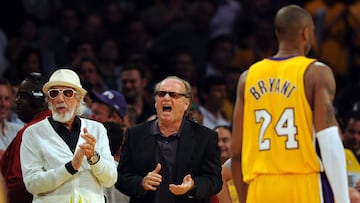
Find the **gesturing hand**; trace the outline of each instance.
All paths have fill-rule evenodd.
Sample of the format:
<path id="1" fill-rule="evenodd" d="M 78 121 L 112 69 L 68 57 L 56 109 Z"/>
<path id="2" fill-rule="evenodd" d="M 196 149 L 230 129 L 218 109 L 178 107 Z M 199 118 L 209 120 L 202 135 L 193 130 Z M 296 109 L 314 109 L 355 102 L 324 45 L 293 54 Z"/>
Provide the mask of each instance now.
<path id="1" fill-rule="evenodd" d="M 194 182 L 190 174 L 187 174 L 183 179 L 183 181 L 181 185 L 170 184 L 169 186 L 169 190 L 174 194 L 177 195 L 181 195 L 186 193 L 191 189 L 194 187 Z"/>
<path id="2" fill-rule="evenodd" d="M 162 164 L 158 163 L 155 169 L 151 172 L 150 172 L 143 178 L 142 182 L 142 186 L 144 190 L 150 190 L 155 191 L 162 181 L 162 177 L 159 173 L 161 169 L 161 165 Z"/>
<path id="3" fill-rule="evenodd" d="M 87 128 L 84 128 L 83 132 L 85 133 L 80 136 L 85 140 L 85 143 L 79 145 L 80 149 L 82 149 L 83 150 L 85 155 L 87 158 L 88 159 L 94 154 L 95 150 L 96 139 L 95 138 L 93 135 L 89 134 Z"/>

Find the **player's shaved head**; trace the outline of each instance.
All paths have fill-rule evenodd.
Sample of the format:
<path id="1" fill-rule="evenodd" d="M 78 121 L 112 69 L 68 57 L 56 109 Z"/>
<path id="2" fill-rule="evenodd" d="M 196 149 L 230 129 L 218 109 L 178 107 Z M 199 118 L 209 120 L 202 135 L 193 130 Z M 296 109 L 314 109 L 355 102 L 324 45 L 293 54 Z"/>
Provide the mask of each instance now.
<path id="1" fill-rule="evenodd" d="M 312 25 L 312 18 L 310 14 L 305 10 L 301 7 L 296 5 L 290 5 L 282 8 L 278 11 L 275 17 L 275 28 L 276 34 L 279 40 L 294 40 L 298 35 L 304 28 Z"/>

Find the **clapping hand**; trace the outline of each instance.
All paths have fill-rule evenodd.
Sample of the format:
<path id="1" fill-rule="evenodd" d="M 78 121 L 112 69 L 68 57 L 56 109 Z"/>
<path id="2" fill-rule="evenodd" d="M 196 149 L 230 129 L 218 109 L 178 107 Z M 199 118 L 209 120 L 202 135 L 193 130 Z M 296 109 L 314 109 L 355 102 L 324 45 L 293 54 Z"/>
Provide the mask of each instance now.
<path id="1" fill-rule="evenodd" d="M 89 158 L 94 154 L 94 150 L 96 141 L 95 137 L 93 135 L 89 134 L 86 128 L 84 128 L 84 134 L 80 136 L 84 139 L 85 139 L 85 143 L 84 143 L 78 146 L 81 147 L 77 150 L 71 162 L 74 169 L 77 170 L 79 169 L 82 163 L 83 159 L 84 155 L 85 156 L 88 158 Z"/>
<path id="2" fill-rule="evenodd" d="M 92 155 L 93 157 L 95 150 L 95 148 L 96 140 L 94 136 L 88 133 L 88 132 L 87 128 L 84 128 L 83 132 L 85 133 L 80 136 L 86 141 L 83 144 L 79 145 L 80 149 L 83 150 L 84 153 L 88 160 Z"/>

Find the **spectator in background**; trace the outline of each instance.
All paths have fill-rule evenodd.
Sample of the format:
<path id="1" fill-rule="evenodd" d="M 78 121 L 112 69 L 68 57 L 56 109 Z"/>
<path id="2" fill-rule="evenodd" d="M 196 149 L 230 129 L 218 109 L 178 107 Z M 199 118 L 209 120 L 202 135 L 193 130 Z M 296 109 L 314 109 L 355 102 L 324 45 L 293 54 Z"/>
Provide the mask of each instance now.
<path id="1" fill-rule="evenodd" d="M 104 6 L 102 9 L 103 22 L 105 33 L 109 34 L 117 40 L 124 36 L 125 28 L 125 24 L 127 19 L 125 15 L 126 15 L 126 10 L 123 9 L 119 3 L 120 2 L 114 1 L 108 1 Z"/>
<path id="2" fill-rule="evenodd" d="M 202 115 L 200 110 L 199 105 L 195 104 L 197 103 L 192 102 L 190 106 L 190 107 L 187 117 L 188 119 L 193 121 L 202 125 L 203 123 L 203 115 Z"/>
<path id="3" fill-rule="evenodd" d="M 127 129 L 125 141 L 121 153 L 121 160 L 118 169 L 119 176 L 116 186 L 120 191 L 130 196 L 130 202 L 135 203 L 141 203 L 145 202 L 154 203 L 166 202 L 167 203 L 192 203 L 209 202 L 210 196 L 215 194 L 221 189 L 221 169 L 219 149 L 217 143 L 217 136 L 215 132 L 196 123 L 185 119 L 185 114 L 190 106 L 191 102 L 191 87 L 189 83 L 177 77 L 169 76 L 155 85 L 155 104 L 157 115 L 157 119 Z"/>
<path id="4" fill-rule="evenodd" d="M 343 125 L 347 119 L 347 118 L 352 111 L 354 106 L 355 108 L 356 104 L 356 103 L 360 101 L 360 86 L 356 85 L 349 85 L 339 90 L 342 90 L 336 95 L 335 100 L 336 114 L 337 112 L 338 119 Z"/>
<path id="5" fill-rule="evenodd" d="M 85 39 L 95 44 L 104 37 L 103 26 L 103 20 L 100 14 L 95 10 L 87 10 L 89 11 L 84 13 L 86 16 L 84 18 L 80 35 L 80 37 Z"/>
<path id="6" fill-rule="evenodd" d="M 218 143 L 220 150 L 220 155 L 221 163 L 224 164 L 226 160 L 228 160 L 231 156 L 231 132 L 231 127 L 229 126 L 216 126 L 214 129 L 214 131 L 218 133 Z"/>
<path id="7" fill-rule="evenodd" d="M 351 150 L 345 148 L 345 153 L 347 170 L 348 182 L 349 190 L 350 202 L 353 203 L 359 203 L 360 201 L 360 165 L 356 158 L 354 154 Z"/>
<path id="8" fill-rule="evenodd" d="M 146 93 L 146 87 L 148 83 L 145 73 L 145 71 L 141 66 L 133 64 L 128 64 L 122 68 L 120 72 L 121 90 L 126 99 L 127 104 L 131 106 L 135 109 L 136 113 L 136 124 L 144 122 L 151 116 L 155 114 L 154 105 L 148 101 L 145 97 Z"/>
<path id="9" fill-rule="evenodd" d="M 74 70 L 79 76 L 81 81 L 85 88 L 86 89 L 92 92 L 93 91 L 100 93 L 108 89 L 103 79 L 99 66 L 97 62 L 94 58 L 85 57 L 81 59 L 80 59 L 78 63 L 74 66 Z"/>
<path id="10" fill-rule="evenodd" d="M 105 202 L 103 187 L 110 187 L 115 183 L 117 176 L 116 165 L 110 151 L 109 143 L 106 130 L 101 123 L 91 120 L 79 117 L 83 108 L 83 101 L 84 97 L 87 92 L 83 89 L 79 78 L 76 73 L 69 69 L 58 69 L 51 76 L 48 82 L 43 86 L 42 90 L 46 95 L 49 107 L 52 113 L 52 116 L 28 127 L 24 132 L 20 150 L 21 167 L 24 181 L 27 190 L 33 194 L 33 202 Z"/>
<path id="11" fill-rule="evenodd" d="M 92 119 L 97 121 L 103 123 L 107 131 L 107 135 L 108 135 L 111 153 L 115 160 L 117 165 L 119 161 L 121 145 L 123 142 L 124 131 L 129 125 L 128 117 L 127 112 L 127 105 L 124 96 L 120 93 L 114 90 L 108 90 L 100 94 L 93 91 L 93 101 L 91 105 L 92 115 Z M 129 202 L 129 197 L 123 194 L 119 191 L 113 186 L 104 190 L 107 197 L 107 203 L 125 203 Z"/>
<path id="12" fill-rule="evenodd" d="M 23 180 L 20 162 L 20 147 L 24 130 L 31 125 L 51 115 L 50 111 L 45 100 L 45 95 L 42 91 L 42 87 L 44 84 L 46 79 L 39 73 L 30 73 L 20 85 L 17 93 L 16 102 L 17 113 L 19 117 L 26 125 L 18 132 L 16 136 L 5 150 L 4 155 L 1 159 L 0 164 L 1 173 L 3 174 L 8 190 L 8 199 L 9 203 L 32 203 L 32 196 L 26 189 Z"/>
<path id="13" fill-rule="evenodd" d="M 99 58 L 99 69 L 101 73 L 103 79 L 107 86 L 111 89 L 117 90 L 116 89 L 118 88 L 119 80 L 118 76 L 121 68 L 121 65 L 119 65 L 120 60 L 119 59 L 120 53 L 118 42 L 112 37 L 107 37 L 100 42 L 99 49 L 98 60 Z"/>
<path id="14" fill-rule="evenodd" d="M 229 121 L 232 121 L 233 114 L 236 97 L 236 89 L 239 77 L 244 70 L 246 70 L 238 67 L 228 67 L 225 74 L 226 86 L 227 93 L 227 97 L 224 102 L 222 109 L 225 115 L 225 117 L 229 119 Z"/>
<path id="15" fill-rule="evenodd" d="M 231 35 L 233 32 L 234 25 L 238 15 L 242 12 L 242 9 L 240 1 L 232 0 L 219 0 L 218 3 L 217 7 L 216 12 L 211 20 L 211 36 L 213 37 L 223 35 Z"/>
<path id="16" fill-rule="evenodd" d="M 8 115 L 7 120 L 8 121 L 12 123 L 15 123 L 23 126 L 24 124 L 24 122 L 19 119 L 17 114 L 16 111 L 16 104 L 15 102 L 18 89 L 18 85 L 12 85 L 11 92 L 11 106 L 10 111 Z"/>
<path id="17" fill-rule="evenodd" d="M 167 72 L 171 74 L 169 75 L 175 75 L 186 80 L 191 84 L 193 85 L 197 83 L 199 75 L 199 69 L 197 65 L 196 65 L 192 55 L 189 51 L 184 50 L 180 50 L 174 54 L 170 57 L 168 66 L 170 70 Z"/>
<path id="18" fill-rule="evenodd" d="M 129 17 L 126 24 L 126 31 L 124 36 L 120 39 L 120 43 L 123 45 L 125 50 L 126 50 L 125 55 L 124 57 L 128 59 L 135 55 L 141 55 L 145 56 L 148 54 L 148 50 L 152 43 L 153 38 L 145 23 L 141 18 L 136 15 Z"/>
<path id="19" fill-rule="evenodd" d="M 343 139 L 344 147 L 351 150 L 355 155 L 358 161 L 360 161 L 360 112 L 356 111 L 352 111 L 354 112 L 351 112 L 347 119 L 346 123 L 345 121 L 345 126 L 343 134 Z"/>
<path id="20" fill-rule="evenodd" d="M 203 78 L 199 87 L 200 95 L 200 110 L 204 118 L 203 121 L 203 125 L 213 130 L 217 125 L 225 125 L 230 126 L 230 122 L 228 118 L 226 118 L 224 113 L 222 112 L 222 108 L 227 97 L 226 84 L 225 77 L 218 75 L 210 75 Z"/>
<path id="21" fill-rule="evenodd" d="M 94 45 L 92 41 L 85 39 L 87 38 L 82 38 L 78 37 L 80 38 L 74 38 L 69 42 L 68 47 L 68 52 L 70 52 L 70 58 L 71 56 L 70 63 L 71 64 L 75 65 L 77 64 L 84 58 L 88 58 L 95 59 L 96 57 L 94 47 Z"/>
<path id="22" fill-rule="evenodd" d="M 10 49 L 14 55 L 15 59 L 17 58 L 17 54 L 25 47 L 35 47 L 40 49 L 39 34 L 39 27 L 40 23 L 39 22 L 34 16 L 30 15 L 25 15 L 21 23 L 18 28 L 17 32 L 15 36 L 9 39 L 9 43 L 8 45 Z M 11 63 L 15 62 L 11 58 Z"/>
<path id="23" fill-rule="evenodd" d="M 153 41 L 152 45 L 149 50 L 155 63 L 160 65 L 160 67 L 166 67 L 164 64 L 164 59 L 170 58 L 170 56 L 175 50 L 180 49 L 189 50 L 193 55 L 195 64 L 202 69 L 200 71 L 202 74 L 206 63 L 206 48 L 209 41 L 211 25 L 211 21 L 216 11 L 217 7 L 216 2 L 211 0 L 203 0 L 201 1 L 189 1 L 183 5 L 187 7 L 184 18 L 173 22 L 166 27 L 168 28 L 161 31 Z M 160 72 L 166 72 L 165 70 Z"/>
<path id="24" fill-rule="evenodd" d="M 182 1 L 174 0 L 168 1 L 163 1 L 150 4 L 142 10 L 141 16 L 144 21 L 149 28 L 155 36 L 160 33 L 165 31 L 169 25 L 182 20 L 186 14 L 187 10 L 191 5 L 191 1 L 187 0 L 180 0 Z"/>
<path id="25" fill-rule="evenodd" d="M 287 0 L 272 1 L 270 0 L 253 0 L 251 1 L 242 1 L 241 7 L 242 7 L 241 11 L 237 17 L 236 23 L 234 27 L 234 33 L 236 40 L 236 45 L 237 49 L 233 59 L 232 64 L 238 67 L 243 67 L 246 69 L 255 62 L 264 58 L 272 56 L 275 52 L 277 47 L 275 34 L 273 33 L 274 28 L 272 20 L 275 14 L 277 9 L 284 5 L 288 4 Z"/>
<path id="26" fill-rule="evenodd" d="M 5 150 L 10 143 L 14 138 L 16 134 L 23 126 L 12 122 L 8 122 L 7 119 L 9 115 L 10 109 L 11 111 L 12 93 L 12 89 L 11 85 L 8 80 L 5 79 L 0 77 L 0 158 L 2 157 Z"/>
<path id="27" fill-rule="evenodd" d="M 351 203 L 360 203 L 360 165 L 356 155 L 356 150 L 354 150 L 358 145 L 359 139 L 358 141 L 358 136 L 360 136 L 360 128 L 355 126 L 360 125 L 360 119 L 359 108 L 358 110 L 359 105 L 355 103 L 353 110 L 348 114 L 344 124 L 344 128 L 340 131 L 343 143 L 345 148 L 344 147 L 346 162 L 346 167 L 348 178 L 349 194 Z"/>
<path id="28" fill-rule="evenodd" d="M 218 144 L 221 151 L 220 158 L 221 158 L 222 168 L 222 177 L 223 183 L 221 191 L 216 195 L 220 203 L 238 203 L 239 201 L 237 195 L 236 189 L 232 179 L 231 166 L 231 148 L 232 134 L 231 127 L 227 126 L 217 126 L 213 129 L 218 133 Z"/>
<path id="29" fill-rule="evenodd" d="M 231 158 L 230 158 L 224 162 L 222 166 L 222 177 L 223 185 L 221 191 L 216 195 L 218 199 L 219 203 L 240 203 L 239 199 L 234 182 L 231 169 Z"/>
<path id="30" fill-rule="evenodd" d="M 145 76 L 146 83 L 145 90 L 143 93 L 144 100 L 148 103 L 153 103 L 153 90 L 154 82 L 157 81 L 159 71 L 150 60 L 147 55 L 136 54 L 131 56 L 129 64 L 131 67 L 130 63 L 131 65 L 140 67 Z"/>
<path id="31" fill-rule="evenodd" d="M 225 76 L 226 71 L 230 63 L 234 56 L 235 52 L 235 44 L 234 40 L 231 36 L 227 35 L 220 35 L 209 40 L 208 47 L 208 51 L 207 49 L 208 54 L 207 63 L 205 69 L 205 75 L 214 75 Z"/>
<path id="32" fill-rule="evenodd" d="M 80 26 L 80 22 L 79 15 L 77 11 L 74 7 L 65 5 L 58 11 L 55 25 L 54 30 L 50 38 L 50 46 L 53 50 L 56 67 L 61 67 L 66 65 L 71 64 L 71 57 L 70 46 L 73 40 L 79 38 Z M 49 71 L 52 72 L 54 71 Z"/>
<path id="33" fill-rule="evenodd" d="M 29 47 L 24 47 L 19 53 L 18 57 L 16 60 L 16 62 L 13 67 L 9 67 L 4 74 L 4 76 L 10 80 L 12 84 L 17 85 L 19 85 L 25 78 L 29 73 L 34 72 L 43 73 L 42 58 L 41 51 L 40 53 L 39 49 L 28 46 Z"/>
<path id="34" fill-rule="evenodd" d="M 34 18 L 38 19 L 40 21 L 45 22 L 51 20 L 53 20 L 54 16 L 56 10 L 60 8 L 62 4 L 62 0 L 39 0 L 41 1 L 35 0 L 37 1 L 21 1 L 24 10 L 26 14 L 34 16 Z"/>
<path id="35" fill-rule="evenodd" d="M 119 132 L 113 132 L 108 130 L 108 134 L 110 143 L 110 149 L 115 160 L 119 161 L 119 148 L 122 142 L 123 138 L 123 130 L 129 127 L 129 124 L 127 112 L 127 104 L 124 97 L 121 93 L 114 90 L 108 90 L 100 94 L 93 91 L 93 98 L 91 106 L 92 114 L 91 119 L 95 120 L 104 124 L 105 127 L 115 125 L 119 126 Z M 111 144 L 113 140 L 114 144 Z"/>
<path id="36" fill-rule="evenodd" d="M 192 103 L 196 104 L 198 107 L 200 104 L 200 94 L 199 90 L 200 91 L 198 86 L 198 82 L 195 84 L 191 84 L 192 88 Z"/>

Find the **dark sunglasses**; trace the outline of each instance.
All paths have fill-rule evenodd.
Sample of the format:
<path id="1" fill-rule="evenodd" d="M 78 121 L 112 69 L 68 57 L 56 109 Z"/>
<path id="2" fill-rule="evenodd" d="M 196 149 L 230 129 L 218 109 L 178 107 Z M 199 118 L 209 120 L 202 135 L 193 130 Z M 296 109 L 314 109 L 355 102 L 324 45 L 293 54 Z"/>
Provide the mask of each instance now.
<path id="1" fill-rule="evenodd" d="M 74 96 L 75 93 L 76 95 L 76 91 L 72 89 L 62 89 L 64 90 L 58 89 L 50 89 L 48 92 L 49 97 L 53 99 L 57 97 L 60 94 L 58 93 L 62 93 L 65 97 L 70 98 Z"/>
<path id="2" fill-rule="evenodd" d="M 186 94 L 179 93 L 173 92 L 161 91 L 157 91 L 156 90 L 155 95 L 161 97 L 165 97 L 167 93 L 168 94 L 169 94 L 170 97 L 175 99 L 179 98 L 183 96 L 186 97 Z"/>

